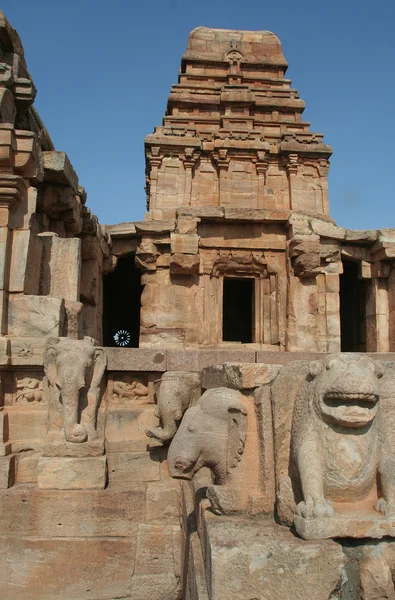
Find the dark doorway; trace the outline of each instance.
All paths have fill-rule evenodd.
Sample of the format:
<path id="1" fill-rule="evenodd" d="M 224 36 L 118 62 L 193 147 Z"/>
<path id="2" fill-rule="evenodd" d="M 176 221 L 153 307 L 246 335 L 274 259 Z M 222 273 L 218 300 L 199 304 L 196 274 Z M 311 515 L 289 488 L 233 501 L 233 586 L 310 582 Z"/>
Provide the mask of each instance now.
<path id="1" fill-rule="evenodd" d="M 224 278 L 223 283 L 223 341 L 235 341 L 245 343 L 250 343 L 254 341 L 254 288 L 255 280 L 250 278 L 241 279 L 233 278 Z"/>
<path id="2" fill-rule="evenodd" d="M 135 265 L 135 258 L 133 254 L 118 259 L 116 270 L 104 277 L 103 288 L 103 331 L 104 345 L 112 347 L 139 347 L 140 313 L 140 301 L 142 288 L 140 271 Z"/>
<path id="3" fill-rule="evenodd" d="M 340 277 L 340 310 L 341 332 L 341 351 L 346 352 L 362 352 L 366 351 L 366 293 L 364 280 L 358 278 L 358 263 L 350 261 L 343 261 L 343 273 Z"/>

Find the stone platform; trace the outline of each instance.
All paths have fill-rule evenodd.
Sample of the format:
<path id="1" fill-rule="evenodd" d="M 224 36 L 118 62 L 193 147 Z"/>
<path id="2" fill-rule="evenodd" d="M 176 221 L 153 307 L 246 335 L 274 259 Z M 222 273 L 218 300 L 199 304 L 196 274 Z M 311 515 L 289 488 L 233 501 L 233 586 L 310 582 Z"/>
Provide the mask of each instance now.
<path id="1" fill-rule="evenodd" d="M 395 537 L 395 516 L 391 518 L 384 517 L 381 513 L 373 512 L 367 514 L 359 513 L 356 510 L 354 514 L 347 515 L 343 514 L 339 515 L 335 514 L 330 517 L 326 517 L 310 519 L 295 515 L 294 522 L 297 533 L 305 540 L 313 540 L 335 538 L 375 538 L 380 539 L 387 536 Z"/>

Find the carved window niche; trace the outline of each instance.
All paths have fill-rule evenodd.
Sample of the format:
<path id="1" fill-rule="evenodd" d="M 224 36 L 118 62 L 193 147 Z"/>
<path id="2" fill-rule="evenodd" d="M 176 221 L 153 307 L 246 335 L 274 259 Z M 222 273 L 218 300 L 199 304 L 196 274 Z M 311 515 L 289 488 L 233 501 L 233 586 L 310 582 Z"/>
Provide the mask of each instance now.
<path id="1" fill-rule="evenodd" d="M 214 263 L 211 276 L 219 279 L 217 303 L 217 319 L 221 326 L 217 336 L 217 343 L 235 343 L 259 345 L 260 346 L 279 346 L 279 317 L 280 313 L 278 275 L 270 270 L 263 256 L 254 255 L 253 253 L 246 255 L 240 253 L 218 257 Z M 235 324 L 230 322 L 237 319 L 241 322 Z"/>

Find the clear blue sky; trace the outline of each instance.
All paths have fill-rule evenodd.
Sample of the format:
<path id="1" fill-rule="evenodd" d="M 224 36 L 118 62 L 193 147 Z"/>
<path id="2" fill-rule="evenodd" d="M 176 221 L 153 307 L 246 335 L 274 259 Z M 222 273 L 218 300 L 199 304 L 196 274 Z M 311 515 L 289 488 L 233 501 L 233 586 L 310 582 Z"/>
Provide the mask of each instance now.
<path id="1" fill-rule="evenodd" d="M 88 193 L 88 203 L 103 224 L 142 219 L 145 212 L 144 137 L 161 122 L 171 84 L 176 82 L 181 56 L 185 49 L 189 31 L 198 26 L 239 29 L 268 29 L 279 35 L 289 66 L 288 75 L 306 103 L 305 118 L 311 122 L 311 130 L 325 133 L 325 141 L 334 147 L 329 182 L 331 213 L 340 226 L 364 229 L 395 226 L 395 34 L 395 0 L 276 1 L 241 0 L 114 0 L 107 2 L 100 0 L 3 0 L 1 7 L 11 24 L 21 35 L 29 68 L 38 90 L 36 105 L 58 149 L 66 151 Z"/>

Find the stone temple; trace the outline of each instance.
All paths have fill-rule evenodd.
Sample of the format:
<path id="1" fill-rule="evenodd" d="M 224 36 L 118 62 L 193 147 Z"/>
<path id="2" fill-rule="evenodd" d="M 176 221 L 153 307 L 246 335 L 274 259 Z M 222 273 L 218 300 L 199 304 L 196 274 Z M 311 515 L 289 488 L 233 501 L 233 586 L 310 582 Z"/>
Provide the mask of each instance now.
<path id="1" fill-rule="evenodd" d="M 65 152 L 57 151 L 33 103 L 36 91 L 28 71 L 20 38 L 0 12 L 0 545 L 0 598 L 8 600 L 395 600 L 395 229 L 359 231 L 338 227 L 329 215 L 327 177 L 332 150 L 303 118 L 304 104 L 286 76 L 287 65 L 277 36 L 267 31 L 230 31 L 199 27 L 191 32 L 177 83 L 172 87 L 163 121 L 145 140 L 147 212 L 143 221 L 101 225 L 86 204 L 87 196 Z"/>

